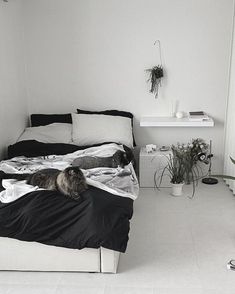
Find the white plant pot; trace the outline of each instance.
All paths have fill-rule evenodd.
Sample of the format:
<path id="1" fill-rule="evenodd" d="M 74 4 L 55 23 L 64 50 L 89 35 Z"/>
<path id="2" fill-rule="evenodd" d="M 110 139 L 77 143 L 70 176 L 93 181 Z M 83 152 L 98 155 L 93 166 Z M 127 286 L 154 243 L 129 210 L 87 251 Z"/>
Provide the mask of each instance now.
<path id="1" fill-rule="evenodd" d="M 177 184 L 173 184 L 172 182 L 172 195 L 175 196 L 181 196 L 183 194 L 182 191 L 184 183 Z"/>

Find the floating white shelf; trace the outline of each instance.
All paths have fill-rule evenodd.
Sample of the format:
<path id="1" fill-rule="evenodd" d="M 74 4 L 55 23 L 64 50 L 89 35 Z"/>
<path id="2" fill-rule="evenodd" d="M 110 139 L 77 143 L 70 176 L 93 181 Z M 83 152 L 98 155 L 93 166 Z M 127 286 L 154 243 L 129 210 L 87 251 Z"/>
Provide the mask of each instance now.
<path id="1" fill-rule="evenodd" d="M 197 121 L 192 121 L 187 117 L 186 117 L 179 119 L 175 117 L 162 117 L 144 116 L 146 117 L 141 117 L 140 124 L 141 127 L 212 127 L 214 126 L 214 122 L 212 118 L 207 119 L 209 120 Z"/>

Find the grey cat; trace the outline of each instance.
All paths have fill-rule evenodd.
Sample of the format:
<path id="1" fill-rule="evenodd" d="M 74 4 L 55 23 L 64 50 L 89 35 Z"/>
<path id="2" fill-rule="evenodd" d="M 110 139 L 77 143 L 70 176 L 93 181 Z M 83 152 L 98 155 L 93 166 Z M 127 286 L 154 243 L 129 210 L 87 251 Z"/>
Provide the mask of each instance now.
<path id="1" fill-rule="evenodd" d="M 119 166 L 123 167 L 128 164 L 130 160 L 125 152 L 118 150 L 112 155 L 114 156 L 106 157 L 100 157 L 84 156 L 76 158 L 72 163 L 72 166 L 78 166 L 83 169 L 89 169 L 93 168 L 102 167 L 116 168 Z"/>
<path id="2" fill-rule="evenodd" d="M 55 190 L 73 199 L 78 200 L 81 193 L 87 189 L 87 184 L 84 176 L 82 172 L 79 167 L 69 167 L 62 171 L 55 169 L 43 169 L 31 174 L 8 174 L 1 171 L 0 176 L 1 179 L 8 179 L 6 178 L 21 180 L 26 180 L 26 183 L 35 186 L 49 190 Z"/>

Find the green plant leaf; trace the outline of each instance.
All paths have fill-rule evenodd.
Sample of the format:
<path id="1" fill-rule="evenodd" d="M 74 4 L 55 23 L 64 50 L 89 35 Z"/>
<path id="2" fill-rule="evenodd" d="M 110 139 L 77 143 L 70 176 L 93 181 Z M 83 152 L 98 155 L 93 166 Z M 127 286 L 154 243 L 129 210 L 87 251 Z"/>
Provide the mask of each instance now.
<path id="1" fill-rule="evenodd" d="M 222 175 L 212 175 L 213 177 L 217 177 L 226 179 L 235 180 L 235 177 L 234 176 Z"/>
<path id="2" fill-rule="evenodd" d="M 235 160 L 230 156 L 230 158 L 233 164 L 235 164 Z"/>

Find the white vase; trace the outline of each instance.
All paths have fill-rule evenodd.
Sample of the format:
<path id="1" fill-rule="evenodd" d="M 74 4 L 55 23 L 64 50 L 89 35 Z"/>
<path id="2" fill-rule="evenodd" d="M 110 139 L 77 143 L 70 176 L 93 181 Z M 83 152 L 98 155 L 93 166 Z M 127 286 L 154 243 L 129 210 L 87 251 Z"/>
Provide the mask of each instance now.
<path id="1" fill-rule="evenodd" d="M 181 196 L 183 194 L 182 191 L 182 190 L 184 183 L 174 184 L 172 182 L 172 195 L 175 196 Z"/>

